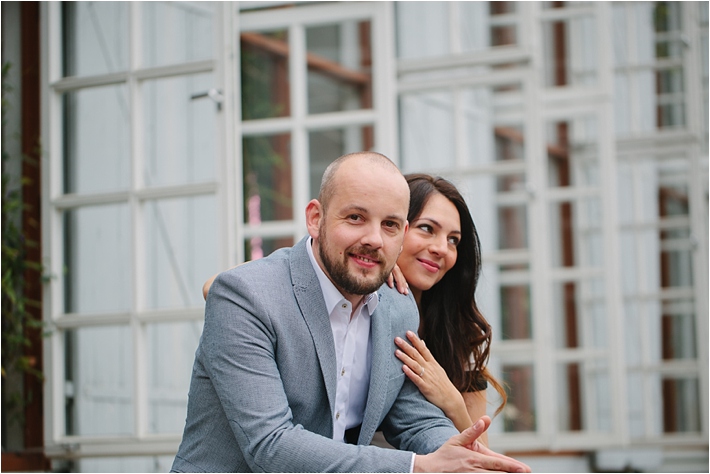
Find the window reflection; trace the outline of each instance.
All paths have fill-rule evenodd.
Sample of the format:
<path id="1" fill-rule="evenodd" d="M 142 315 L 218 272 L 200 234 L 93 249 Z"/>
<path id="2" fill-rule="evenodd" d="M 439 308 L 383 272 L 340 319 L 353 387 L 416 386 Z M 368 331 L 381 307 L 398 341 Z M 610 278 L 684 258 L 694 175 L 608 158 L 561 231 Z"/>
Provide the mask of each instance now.
<path id="1" fill-rule="evenodd" d="M 308 112 L 312 114 L 372 108 L 372 89 L 371 64 L 372 60 L 370 22 L 366 21 L 359 22 L 352 21 L 306 28 L 307 51 L 306 56 L 308 71 Z"/>
<path id="2" fill-rule="evenodd" d="M 287 29 L 269 32 L 242 32 L 240 36 L 241 52 L 241 95 L 242 119 L 246 120 L 290 116 L 289 47 Z"/>
<path id="3" fill-rule="evenodd" d="M 508 401 L 502 413 L 504 421 L 504 430 L 507 432 L 518 432 L 535 431 L 537 427 L 534 394 L 534 371 L 532 366 L 528 365 L 511 365 L 503 365 L 502 375 L 508 392 Z"/>
<path id="4" fill-rule="evenodd" d="M 243 137 L 243 144 L 244 210 L 245 223 L 256 225 L 264 221 L 289 220 L 293 218 L 293 197 L 291 151 L 291 137 L 289 133 L 283 134 Z"/>

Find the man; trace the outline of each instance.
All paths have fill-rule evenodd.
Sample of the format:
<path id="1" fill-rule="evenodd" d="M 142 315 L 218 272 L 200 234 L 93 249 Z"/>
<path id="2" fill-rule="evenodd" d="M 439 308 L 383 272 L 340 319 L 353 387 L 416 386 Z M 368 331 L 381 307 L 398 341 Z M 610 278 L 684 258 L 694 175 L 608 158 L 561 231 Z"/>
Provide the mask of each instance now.
<path id="1" fill-rule="evenodd" d="M 460 434 L 438 408 L 427 402 L 415 386 L 406 378 L 395 355 L 394 337 L 418 327 L 418 314 L 413 298 L 382 286 L 402 249 L 409 199 L 408 184 L 394 164 L 381 154 L 364 152 L 342 156 L 329 166 L 324 175 L 318 200 L 311 200 L 306 209 L 308 236 L 293 247 L 220 274 L 212 286 L 207 301 L 203 334 L 195 357 L 184 436 L 172 467 L 173 471 L 229 471 L 314 472 L 347 471 L 435 472 L 483 469 L 529 472 L 526 465 L 491 451 L 474 441 L 491 423 L 487 416 Z M 397 451 L 368 445 L 378 427 Z"/>

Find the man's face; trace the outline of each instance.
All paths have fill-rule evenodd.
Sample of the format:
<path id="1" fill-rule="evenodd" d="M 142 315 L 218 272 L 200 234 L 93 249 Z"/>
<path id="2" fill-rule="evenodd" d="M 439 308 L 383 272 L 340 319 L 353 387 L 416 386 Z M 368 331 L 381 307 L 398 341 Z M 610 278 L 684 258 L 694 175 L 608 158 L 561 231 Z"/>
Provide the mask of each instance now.
<path id="1" fill-rule="evenodd" d="M 409 196 L 409 190 L 403 177 L 397 171 L 377 166 L 363 166 L 361 160 L 353 159 L 342 164 L 338 172 L 338 183 L 337 190 L 331 199 L 326 210 L 320 209 L 316 235 L 313 231 L 316 223 L 309 225 L 309 230 L 316 241 L 317 249 L 316 255 L 324 271 L 346 298 L 369 294 L 381 286 L 391 271 L 401 250 L 404 236 L 408 226 L 406 219 Z"/>

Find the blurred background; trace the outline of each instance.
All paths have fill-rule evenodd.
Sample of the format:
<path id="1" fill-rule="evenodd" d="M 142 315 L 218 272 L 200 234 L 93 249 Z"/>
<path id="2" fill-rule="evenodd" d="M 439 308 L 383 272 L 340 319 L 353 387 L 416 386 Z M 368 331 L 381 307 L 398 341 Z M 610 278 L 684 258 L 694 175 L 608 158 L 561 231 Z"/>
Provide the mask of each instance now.
<path id="1" fill-rule="evenodd" d="M 508 386 L 508 405 L 489 430 L 490 447 L 524 460 L 537 472 L 708 472 L 708 2 L 6 2 L 2 6 L 3 120 L 3 274 L 2 471 L 168 472 L 183 431 L 192 362 L 203 324 L 202 284 L 211 274 L 292 244 L 305 234 L 304 205 L 316 195 L 323 170 L 334 158 L 351 151 L 376 150 L 392 158 L 404 172 L 429 172 L 452 180 L 466 197 L 483 244 L 484 268 L 477 298 L 494 329 L 491 368 Z M 493 389 L 488 391 L 491 415 L 499 401 Z"/>

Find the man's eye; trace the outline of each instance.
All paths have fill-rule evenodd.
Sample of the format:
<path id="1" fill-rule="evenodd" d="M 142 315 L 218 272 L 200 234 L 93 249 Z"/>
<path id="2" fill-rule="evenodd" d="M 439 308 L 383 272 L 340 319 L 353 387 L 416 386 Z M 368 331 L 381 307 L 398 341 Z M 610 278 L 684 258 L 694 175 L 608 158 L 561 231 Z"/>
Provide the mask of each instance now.
<path id="1" fill-rule="evenodd" d="M 395 229 L 399 227 L 399 225 L 397 222 L 393 221 L 385 221 L 384 224 L 385 227 L 391 228 Z"/>
<path id="2" fill-rule="evenodd" d="M 348 219 L 353 220 L 361 220 L 361 216 L 360 216 L 356 214 L 352 214 L 348 216 Z"/>

